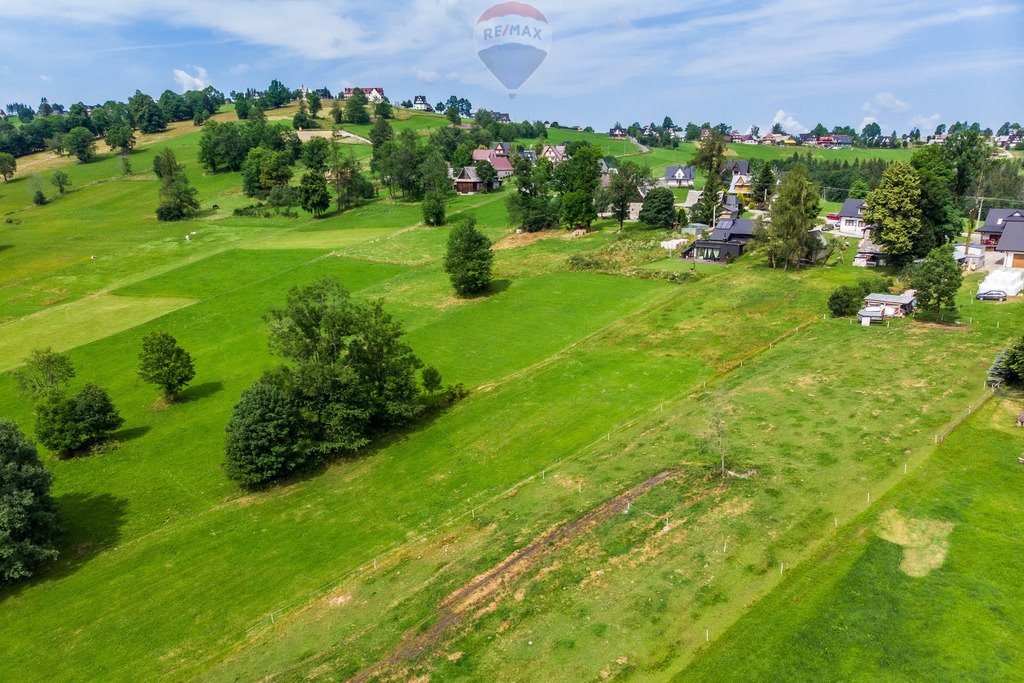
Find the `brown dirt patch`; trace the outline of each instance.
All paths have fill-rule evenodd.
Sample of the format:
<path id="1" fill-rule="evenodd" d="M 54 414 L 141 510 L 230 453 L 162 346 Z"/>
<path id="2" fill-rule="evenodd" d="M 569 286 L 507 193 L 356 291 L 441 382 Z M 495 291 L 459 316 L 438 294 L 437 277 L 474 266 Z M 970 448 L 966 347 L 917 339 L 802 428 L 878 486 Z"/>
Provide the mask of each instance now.
<path id="1" fill-rule="evenodd" d="M 570 545 L 581 536 L 616 514 L 621 514 L 628 505 L 654 488 L 680 475 L 681 471 L 674 470 L 660 473 L 610 499 L 575 520 L 548 530 L 498 564 L 447 596 L 438 607 L 436 622 L 422 633 L 415 629 L 408 631 L 393 652 L 382 660 L 353 677 L 352 681 L 365 681 L 375 678 L 386 678 L 388 673 L 401 669 L 429 654 L 448 631 L 458 627 L 475 615 L 495 610 L 499 600 L 510 592 L 512 584 L 520 579 L 549 555 Z"/>
<path id="2" fill-rule="evenodd" d="M 516 234 L 511 234 L 501 239 L 492 246 L 495 251 L 499 251 L 525 247 L 540 241 L 557 237 L 560 233 L 556 231 L 549 231 L 532 232 L 527 232 Z"/>
<path id="3" fill-rule="evenodd" d="M 900 569 L 909 576 L 920 578 L 941 567 L 944 562 L 948 548 L 948 537 L 953 529 L 953 524 L 936 520 L 916 519 L 904 517 L 898 510 L 887 510 L 879 519 L 878 532 L 880 537 L 903 548 L 904 554 Z"/>

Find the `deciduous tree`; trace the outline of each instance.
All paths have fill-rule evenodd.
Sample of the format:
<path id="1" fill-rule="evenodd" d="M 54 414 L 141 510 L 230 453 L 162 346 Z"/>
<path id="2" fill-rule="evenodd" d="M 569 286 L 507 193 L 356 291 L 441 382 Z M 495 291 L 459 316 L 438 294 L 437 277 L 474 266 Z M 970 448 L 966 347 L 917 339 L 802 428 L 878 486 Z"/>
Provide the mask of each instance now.
<path id="1" fill-rule="evenodd" d="M 345 102 L 345 122 L 353 124 L 357 124 L 361 125 L 370 123 L 370 115 L 367 109 L 368 99 L 364 91 L 361 88 L 357 87 L 353 89 L 352 95 Z"/>
<path id="2" fill-rule="evenodd" d="M 289 390 L 281 387 L 271 379 L 265 377 L 243 392 L 240 400 L 234 407 L 227 429 L 224 469 L 229 479 L 248 487 L 257 487 L 292 472 L 306 463 L 307 457 L 303 442 L 304 424 L 301 406 Z"/>
<path id="3" fill-rule="evenodd" d="M 21 393 L 33 401 L 37 401 L 49 394 L 60 393 L 75 376 L 75 371 L 73 365 L 68 357 L 49 348 L 33 350 L 24 361 L 24 365 L 13 373 L 16 386 Z"/>
<path id="4" fill-rule="evenodd" d="M 331 199 L 324 173 L 310 171 L 303 175 L 299 186 L 300 204 L 303 209 L 317 217 L 321 215 L 330 207 Z"/>
<path id="5" fill-rule="evenodd" d="M 184 350 L 170 334 L 165 332 L 152 332 L 142 338 L 142 349 L 139 359 L 139 377 L 144 381 L 155 385 L 162 389 L 164 398 L 168 403 L 177 400 L 182 389 L 196 377 L 192 358 L 188 352 Z"/>
<path id="6" fill-rule="evenodd" d="M 41 565 L 57 556 L 56 543 L 61 531 L 60 515 L 50 492 L 52 476 L 47 468 L 40 462 L 36 448 L 10 420 L 0 420 L 0 583 L 6 583 L 32 575 Z"/>
<path id="7" fill-rule="evenodd" d="M 893 162 L 886 170 L 878 187 L 868 197 L 864 217 L 866 223 L 875 225 L 875 239 L 885 250 L 894 265 L 900 266 L 909 262 L 913 255 L 915 242 L 920 238 L 922 228 L 921 213 L 921 194 L 920 179 L 912 166 L 903 162 Z"/>
<path id="8" fill-rule="evenodd" d="M 93 384 L 87 384 L 74 396 L 68 397 L 58 393 L 51 393 L 45 396 L 36 407 L 36 436 L 42 444 L 61 457 L 72 456 L 104 441 L 124 423 L 105 390 Z"/>
<path id="9" fill-rule="evenodd" d="M 78 127 L 72 129 L 65 134 L 63 138 L 63 143 L 69 154 L 76 156 L 81 163 L 87 163 L 96 157 L 96 147 L 94 135 L 89 129 L 82 127 Z"/>
<path id="10" fill-rule="evenodd" d="M 449 276 L 454 290 L 461 296 L 477 294 L 487 290 L 491 284 L 493 261 L 493 255 L 490 240 L 476 228 L 476 219 L 470 215 L 458 223 L 450 232 L 444 262 L 444 269 Z"/>
<path id="11" fill-rule="evenodd" d="M 936 314 L 945 309 L 956 309 L 955 297 L 963 283 L 963 271 L 954 258 L 952 247 L 948 245 L 943 245 L 932 250 L 925 259 L 914 267 L 910 285 L 917 291 L 917 299 L 922 310 Z"/>
<path id="12" fill-rule="evenodd" d="M 5 152 L 0 152 L 0 174 L 3 178 L 4 182 L 8 182 L 10 178 L 14 175 L 17 169 L 17 164 L 16 159 L 12 154 Z"/>
<path id="13" fill-rule="evenodd" d="M 677 215 L 674 204 L 675 196 L 671 189 L 665 188 L 655 188 L 649 192 L 644 200 L 639 217 L 641 222 L 651 227 L 665 229 L 671 228 L 676 221 Z"/>
<path id="14" fill-rule="evenodd" d="M 62 169 L 58 168 L 53 173 L 50 179 L 51 184 L 55 186 L 60 194 L 64 194 L 69 186 L 71 185 L 71 180 L 67 173 Z"/>

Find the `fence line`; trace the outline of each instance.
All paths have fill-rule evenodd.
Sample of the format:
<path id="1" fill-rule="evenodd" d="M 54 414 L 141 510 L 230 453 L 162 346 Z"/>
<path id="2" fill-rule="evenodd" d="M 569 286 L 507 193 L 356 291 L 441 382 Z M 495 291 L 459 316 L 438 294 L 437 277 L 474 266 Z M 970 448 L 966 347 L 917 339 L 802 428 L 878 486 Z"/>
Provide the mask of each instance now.
<path id="1" fill-rule="evenodd" d="M 944 428 L 935 436 L 934 444 L 942 444 L 949 435 L 975 413 L 996 394 L 996 388 L 989 388 L 982 396 L 973 403 L 962 413 L 956 417 Z"/>

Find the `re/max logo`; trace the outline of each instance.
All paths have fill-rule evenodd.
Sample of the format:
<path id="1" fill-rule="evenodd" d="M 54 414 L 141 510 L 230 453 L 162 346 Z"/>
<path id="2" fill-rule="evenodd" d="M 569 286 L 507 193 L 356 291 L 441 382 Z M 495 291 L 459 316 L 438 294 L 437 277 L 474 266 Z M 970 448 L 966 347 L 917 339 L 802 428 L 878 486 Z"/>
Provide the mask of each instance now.
<path id="1" fill-rule="evenodd" d="M 505 25 L 485 29 L 483 36 L 484 41 L 492 40 L 509 36 L 520 36 L 530 38 L 537 40 L 542 40 L 541 28 L 531 27 L 526 25 L 510 24 Z"/>

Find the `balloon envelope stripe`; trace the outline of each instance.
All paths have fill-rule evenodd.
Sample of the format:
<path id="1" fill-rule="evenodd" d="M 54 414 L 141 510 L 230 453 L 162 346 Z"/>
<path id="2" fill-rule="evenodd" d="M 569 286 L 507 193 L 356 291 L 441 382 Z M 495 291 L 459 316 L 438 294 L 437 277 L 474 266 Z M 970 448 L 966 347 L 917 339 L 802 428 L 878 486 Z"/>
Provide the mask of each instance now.
<path id="1" fill-rule="evenodd" d="M 544 14 L 531 5 L 519 2 L 504 2 L 496 5 L 485 11 L 478 20 L 478 22 L 487 21 L 494 18 L 512 15 L 517 15 L 534 19 L 548 23 Z"/>

